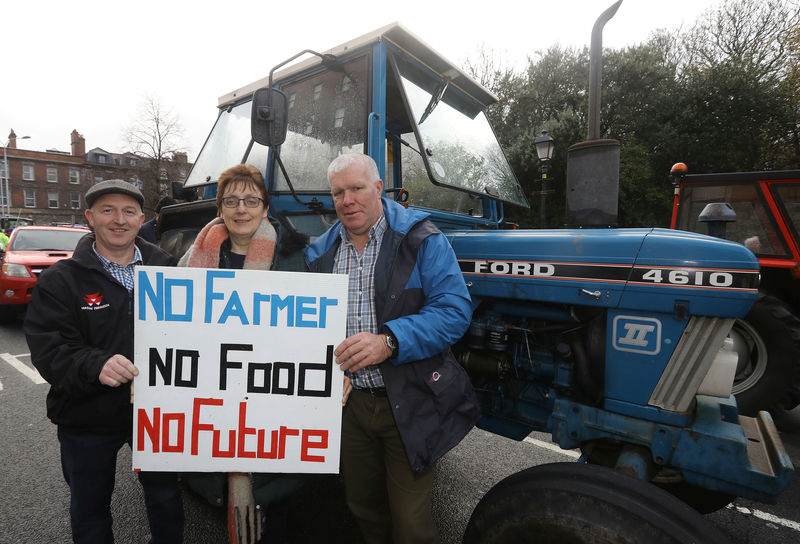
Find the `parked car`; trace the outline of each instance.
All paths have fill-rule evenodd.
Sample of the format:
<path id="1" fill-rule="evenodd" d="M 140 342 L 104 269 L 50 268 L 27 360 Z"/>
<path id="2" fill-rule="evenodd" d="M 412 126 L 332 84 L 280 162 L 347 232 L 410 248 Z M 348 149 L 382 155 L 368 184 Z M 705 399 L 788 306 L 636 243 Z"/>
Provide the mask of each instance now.
<path id="1" fill-rule="evenodd" d="M 70 257 L 80 238 L 90 232 L 88 228 L 82 227 L 34 226 L 21 226 L 14 229 L 0 263 L 0 321 L 7 322 L 14 319 L 18 313 L 24 310 L 29 301 L 38 276 L 49 266 L 61 259 Z"/>

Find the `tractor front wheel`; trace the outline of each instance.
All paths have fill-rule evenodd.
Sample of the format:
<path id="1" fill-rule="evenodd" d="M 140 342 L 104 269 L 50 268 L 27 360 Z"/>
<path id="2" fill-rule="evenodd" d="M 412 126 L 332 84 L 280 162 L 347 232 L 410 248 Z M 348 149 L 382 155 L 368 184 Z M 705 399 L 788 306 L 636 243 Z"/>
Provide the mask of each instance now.
<path id="1" fill-rule="evenodd" d="M 647 482 L 635 479 L 606 467 L 577 463 L 555 463 L 537 466 L 512 475 L 495 485 L 482 499 L 473 512 L 463 539 L 464 544 L 549 543 L 623 543 L 674 544 L 690 542 L 721 543 L 730 540 L 693 509 L 668 493 Z"/>

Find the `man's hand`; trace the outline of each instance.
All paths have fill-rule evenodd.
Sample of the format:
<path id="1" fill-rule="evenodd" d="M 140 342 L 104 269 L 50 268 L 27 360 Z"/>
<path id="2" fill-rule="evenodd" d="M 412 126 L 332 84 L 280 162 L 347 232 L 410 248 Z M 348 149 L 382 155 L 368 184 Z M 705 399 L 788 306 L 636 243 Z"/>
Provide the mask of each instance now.
<path id="1" fill-rule="evenodd" d="M 391 355 L 391 351 L 387 346 L 384 334 L 374 334 L 367 332 L 361 332 L 345 339 L 335 350 L 336 362 L 343 371 L 347 370 L 354 372 L 371 365 L 376 365 L 388 359 Z"/>
<path id="2" fill-rule="evenodd" d="M 132 362 L 121 354 L 115 354 L 105 362 L 98 379 L 102 384 L 113 387 L 117 387 L 124 383 L 130 382 L 139 373 L 138 370 Z"/>

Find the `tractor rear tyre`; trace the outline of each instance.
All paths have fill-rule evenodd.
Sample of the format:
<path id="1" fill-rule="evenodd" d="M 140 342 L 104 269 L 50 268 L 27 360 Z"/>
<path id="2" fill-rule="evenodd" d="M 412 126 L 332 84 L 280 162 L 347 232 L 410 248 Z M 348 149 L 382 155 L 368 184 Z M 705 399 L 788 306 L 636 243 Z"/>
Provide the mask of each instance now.
<path id="1" fill-rule="evenodd" d="M 556 463 L 537 466 L 512 475 L 495 485 L 482 499 L 473 512 L 463 539 L 464 544 L 586 543 L 631 544 L 645 542 L 649 544 L 722 543 L 731 540 L 694 510 L 668 493 L 647 482 L 635 479 L 606 467 L 576 463 Z"/>
<path id="2" fill-rule="evenodd" d="M 793 409 L 800 401 L 800 322 L 780 300 L 771 296 L 759 295 L 758 299 L 744 319 L 737 319 L 730 333 L 739 358 L 733 389 L 740 414 L 754 416 L 761 410 L 777 411 Z"/>

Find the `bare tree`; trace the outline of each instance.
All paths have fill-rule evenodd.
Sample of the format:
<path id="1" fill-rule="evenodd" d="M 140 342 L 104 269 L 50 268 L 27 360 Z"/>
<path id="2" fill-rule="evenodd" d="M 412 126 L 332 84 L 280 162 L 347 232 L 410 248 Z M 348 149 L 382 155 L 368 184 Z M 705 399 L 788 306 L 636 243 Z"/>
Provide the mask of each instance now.
<path id="1" fill-rule="evenodd" d="M 142 102 L 136 119 L 125 131 L 124 136 L 127 142 L 129 151 L 141 158 L 144 163 L 140 170 L 144 177 L 144 191 L 148 207 L 154 206 L 159 197 L 169 194 L 168 181 L 177 180 L 173 171 L 176 163 L 186 163 L 186 155 L 183 139 L 183 129 L 176 114 L 163 106 L 156 96 L 147 96 Z"/>
<path id="2" fill-rule="evenodd" d="M 795 0 L 726 0 L 719 5 L 707 11 L 684 36 L 688 68 L 709 68 L 725 62 L 733 63 L 754 72 L 759 80 L 769 77 L 780 77 L 785 70 L 787 38 L 800 22 L 800 4 Z"/>

